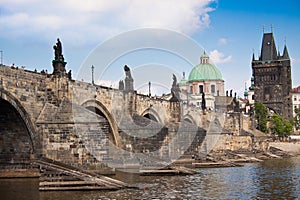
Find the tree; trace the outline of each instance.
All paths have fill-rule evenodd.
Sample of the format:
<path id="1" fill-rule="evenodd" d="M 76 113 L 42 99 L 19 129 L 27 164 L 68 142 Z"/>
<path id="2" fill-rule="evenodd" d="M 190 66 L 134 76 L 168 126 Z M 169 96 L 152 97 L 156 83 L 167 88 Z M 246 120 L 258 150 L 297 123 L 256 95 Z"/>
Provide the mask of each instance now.
<path id="1" fill-rule="evenodd" d="M 256 102 L 254 105 L 255 113 L 255 119 L 257 120 L 258 124 L 258 129 L 263 132 L 267 133 L 268 129 L 267 128 L 267 112 L 268 114 L 267 108 L 264 104 L 260 102 Z"/>
<path id="2" fill-rule="evenodd" d="M 293 126 L 291 122 L 285 119 L 280 115 L 276 114 L 273 114 L 270 121 L 270 128 L 271 132 L 273 135 L 277 135 L 279 138 L 283 138 L 289 136 L 291 133 L 293 129 Z"/>
<path id="3" fill-rule="evenodd" d="M 295 110 L 295 114 L 296 114 L 294 118 L 293 119 L 293 123 L 295 127 L 296 130 L 300 130 L 300 108 L 296 108 Z"/>

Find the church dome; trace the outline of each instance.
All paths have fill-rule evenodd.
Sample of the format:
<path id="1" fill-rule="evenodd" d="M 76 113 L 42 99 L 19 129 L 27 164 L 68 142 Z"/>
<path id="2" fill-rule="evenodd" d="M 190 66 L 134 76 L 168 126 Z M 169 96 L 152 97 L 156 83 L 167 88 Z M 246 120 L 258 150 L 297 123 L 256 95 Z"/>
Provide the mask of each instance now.
<path id="1" fill-rule="evenodd" d="M 185 72 L 183 72 L 183 77 L 179 83 L 178 82 L 179 86 L 185 86 L 187 82 L 187 81 L 185 77 Z"/>
<path id="2" fill-rule="evenodd" d="M 222 76 L 221 72 L 217 69 L 217 67 L 212 64 L 209 63 L 209 56 L 204 52 L 200 59 L 201 62 L 193 68 L 189 75 L 188 80 L 189 82 L 194 81 L 213 80 L 222 80 Z"/>

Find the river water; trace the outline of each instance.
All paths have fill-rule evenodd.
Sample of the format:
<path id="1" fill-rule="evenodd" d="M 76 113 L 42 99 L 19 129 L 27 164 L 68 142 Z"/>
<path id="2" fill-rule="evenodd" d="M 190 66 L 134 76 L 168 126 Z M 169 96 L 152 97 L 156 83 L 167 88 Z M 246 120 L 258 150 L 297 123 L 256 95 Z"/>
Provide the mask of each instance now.
<path id="1" fill-rule="evenodd" d="M 129 189 L 117 191 L 80 191 L 48 192 L 38 192 L 38 179 L 0 179 L 0 199 L 7 200 L 11 199 L 26 200 L 33 200 L 37 199 L 46 200 L 66 200 L 70 199 L 75 200 L 114 199 L 118 200 L 129 199 L 206 199 L 300 199 L 300 157 L 293 157 L 295 158 L 269 160 L 261 163 L 255 163 L 247 164 L 242 167 L 218 168 L 200 169 L 198 174 L 186 176 L 139 176 L 135 174 L 128 174 L 122 173 L 118 174 L 114 177 L 137 186 L 141 189 Z"/>

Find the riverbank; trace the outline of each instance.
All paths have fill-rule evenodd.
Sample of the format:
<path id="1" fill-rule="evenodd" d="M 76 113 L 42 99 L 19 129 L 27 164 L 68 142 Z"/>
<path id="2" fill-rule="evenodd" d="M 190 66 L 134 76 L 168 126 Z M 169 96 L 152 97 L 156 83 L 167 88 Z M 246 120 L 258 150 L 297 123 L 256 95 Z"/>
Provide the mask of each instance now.
<path id="1" fill-rule="evenodd" d="M 243 166 L 243 164 L 248 163 L 261 162 L 265 160 L 274 159 L 281 159 L 289 157 L 292 157 L 300 155 L 300 143 L 284 142 L 269 142 L 269 146 L 267 151 L 263 151 L 242 149 L 234 151 L 230 150 L 213 151 L 208 154 L 202 158 L 198 158 L 187 160 L 189 159 L 184 159 L 176 161 L 175 164 L 179 165 L 190 166 L 197 168 L 222 167 L 226 167 Z"/>
<path id="2" fill-rule="evenodd" d="M 246 163 L 262 162 L 262 161 L 270 159 L 280 159 L 300 155 L 300 142 L 269 142 L 267 151 L 262 151 L 245 149 L 233 150 L 222 150 L 212 151 L 208 154 L 202 157 L 186 156 L 179 159 L 173 162 L 171 166 L 182 166 L 190 168 L 207 168 L 230 167 L 238 167 L 242 166 Z M 25 168 L 10 168 L 2 169 L 0 171 L 0 178 L 25 178 L 40 177 L 40 173 L 39 169 L 35 168 L 23 169 Z M 113 175 L 117 169 L 109 170 L 109 174 L 106 169 L 106 171 L 90 171 L 96 174 L 107 175 Z M 156 170 L 154 174 L 164 175 L 166 173 L 158 173 Z M 147 171 L 147 175 L 152 174 Z M 175 174 L 183 174 L 181 173 L 172 173 Z M 143 175 L 143 171 L 141 171 L 141 175 Z"/>
<path id="3" fill-rule="evenodd" d="M 1 169 L 0 172 L 0 178 L 37 178 L 41 176 L 39 169 L 33 169 L 35 168 L 29 169 L 22 169 L 16 168 L 14 169 Z"/>

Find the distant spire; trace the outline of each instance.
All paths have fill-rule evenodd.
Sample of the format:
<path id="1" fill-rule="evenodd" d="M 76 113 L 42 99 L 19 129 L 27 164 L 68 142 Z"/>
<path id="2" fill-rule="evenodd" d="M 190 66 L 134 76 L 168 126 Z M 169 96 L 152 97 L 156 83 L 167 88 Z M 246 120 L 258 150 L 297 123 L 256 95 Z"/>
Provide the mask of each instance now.
<path id="1" fill-rule="evenodd" d="M 255 61 L 255 56 L 253 51 L 252 61 Z"/>
<path id="2" fill-rule="evenodd" d="M 265 32 L 265 25 L 264 24 L 262 25 L 263 33 Z"/>
<path id="3" fill-rule="evenodd" d="M 284 47 L 283 56 L 281 56 L 285 59 L 290 59 L 289 55 L 286 44 Z"/>
<path id="4" fill-rule="evenodd" d="M 270 23 L 271 33 L 273 33 L 273 28 L 274 28 L 272 23 L 271 25 Z"/>
<path id="5" fill-rule="evenodd" d="M 284 44 L 286 47 L 286 37 L 284 37 Z"/>
<path id="6" fill-rule="evenodd" d="M 245 81 L 245 87 L 244 94 L 244 98 L 248 99 L 246 98 L 248 98 L 248 94 L 247 83 Z"/>

